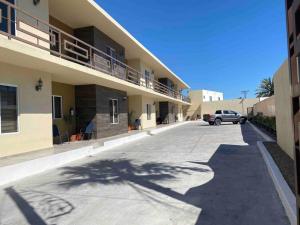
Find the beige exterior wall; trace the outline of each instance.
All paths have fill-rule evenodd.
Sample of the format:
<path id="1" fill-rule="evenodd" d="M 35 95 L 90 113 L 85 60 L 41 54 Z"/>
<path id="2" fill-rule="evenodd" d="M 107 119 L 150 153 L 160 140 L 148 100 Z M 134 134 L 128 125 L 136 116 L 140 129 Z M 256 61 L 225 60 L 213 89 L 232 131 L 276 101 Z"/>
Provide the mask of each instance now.
<path id="1" fill-rule="evenodd" d="M 253 114 L 256 115 L 259 113 L 261 113 L 265 116 L 274 117 L 275 115 L 275 96 L 272 96 L 272 97 L 264 99 L 263 101 L 256 103 L 253 107 Z"/>
<path id="2" fill-rule="evenodd" d="M 142 96 L 140 95 L 136 95 L 132 96 L 129 96 L 128 99 L 128 111 L 131 116 L 129 119 L 132 124 L 136 119 L 140 119 L 142 115 Z"/>
<path id="3" fill-rule="evenodd" d="M 293 132 L 292 102 L 289 71 L 288 61 L 286 61 L 276 73 L 274 76 L 275 96 L 275 106 L 277 134 L 277 142 L 280 146 L 290 157 L 294 159 L 294 130 Z"/>
<path id="4" fill-rule="evenodd" d="M 49 9 L 48 0 L 42 0 L 38 5 L 34 5 L 32 0 L 17 0 L 16 3 L 17 7 L 31 15 L 32 17 L 30 17 L 21 12 L 16 12 L 18 20 L 16 26 L 16 36 L 17 36 L 34 44 L 36 44 L 49 49 L 49 43 L 45 42 L 49 40 L 49 27 L 42 23 L 38 23 L 38 29 L 36 28 L 37 22 L 33 17 L 35 17 L 39 19 L 48 23 L 49 21 Z M 41 38 L 37 38 L 31 35 L 31 34 L 39 36 Z"/>
<path id="5" fill-rule="evenodd" d="M 5 84 L 16 85 L 18 88 L 18 120 L 19 132 L 15 133 L 0 135 L 0 157 L 23 153 L 40 149 L 47 148 L 52 146 L 52 120 L 51 97 L 51 75 L 46 73 L 5 64 L 0 64 L 0 83 Z M 40 77 L 43 82 L 43 86 L 42 90 L 38 92 L 35 90 L 35 86 Z"/>
<path id="6" fill-rule="evenodd" d="M 141 84 L 144 86 L 145 86 L 145 77 L 144 77 L 146 69 L 150 74 L 150 79 L 152 80 L 156 78 L 155 73 L 152 73 L 153 71 L 147 64 L 143 62 L 139 59 L 132 59 L 127 61 L 128 65 L 138 71 L 142 74 L 142 77 L 140 79 Z M 154 82 L 149 82 L 149 88 L 154 88 L 153 83 Z"/>
<path id="7" fill-rule="evenodd" d="M 201 116 L 203 119 L 203 115 L 206 114 L 211 114 L 215 113 L 215 111 L 219 109 L 226 110 L 226 109 L 231 110 L 238 112 L 242 114 L 247 114 L 247 108 L 250 107 L 259 102 L 259 99 L 255 98 L 253 99 L 245 99 L 242 105 L 242 100 L 240 99 L 236 99 L 220 101 L 210 102 L 203 102 L 201 106 Z"/>
<path id="8" fill-rule="evenodd" d="M 197 117 L 197 115 L 201 115 L 201 105 L 203 102 L 203 94 L 202 90 L 197 90 L 193 91 L 190 91 L 189 96 L 191 100 L 191 105 L 189 106 L 185 106 L 184 109 L 184 117 L 185 119 L 189 118 L 192 119 L 196 119 Z"/>
<path id="9" fill-rule="evenodd" d="M 156 126 L 156 105 L 154 104 L 154 100 L 151 98 L 149 98 L 142 96 L 142 103 L 143 113 L 142 111 L 141 121 L 142 129 L 151 128 Z M 151 118 L 149 121 L 147 118 L 147 105 L 148 103 L 151 107 Z"/>
<path id="10" fill-rule="evenodd" d="M 71 135 L 75 132 L 75 128 L 76 124 L 75 116 L 70 116 L 70 111 L 71 107 L 75 113 L 75 87 L 72 85 L 70 85 L 54 82 L 52 84 L 52 95 L 62 96 L 62 104 L 63 118 L 57 119 L 53 119 L 53 123 L 58 126 L 59 129 L 62 134 L 68 132 L 69 135 Z"/>
<path id="11" fill-rule="evenodd" d="M 156 104 L 154 104 L 154 100 L 151 98 L 146 97 L 139 95 L 135 95 L 137 96 L 129 96 L 128 100 L 129 112 L 132 116 L 132 120 L 139 119 L 141 120 L 141 127 L 142 129 L 151 128 L 156 126 Z M 147 104 L 151 104 L 151 111 L 152 111 L 150 120 L 147 119 Z"/>
<path id="12" fill-rule="evenodd" d="M 177 111 L 178 109 L 177 113 L 177 117 L 179 122 L 182 122 L 184 120 L 183 115 L 183 106 L 179 104 L 177 107 Z"/>
<path id="13" fill-rule="evenodd" d="M 235 99 L 219 101 L 212 101 L 212 102 L 204 100 L 204 94 L 208 96 L 213 96 L 214 98 L 213 100 L 218 98 L 219 96 L 223 98 L 222 93 L 203 90 L 197 90 L 193 91 L 190 91 L 189 96 L 191 100 L 191 106 L 184 106 L 183 110 L 184 112 L 184 119 L 196 119 L 199 115 L 202 119 L 204 114 L 211 114 L 215 113 L 216 110 L 221 109 L 228 109 L 233 110 L 239 112 L 243 114 L 247 114 L 247 108 L 252 106 L 258 102 L 259 102 L 259 99 L 248 99 L 244 100 L 243 105 L 241 99 Z M 212 94 L 215 93 L 215 95 Z"/>
<path id="14" fill-rule="evenodd" d="M 48 0 L 42 0 L 38 3 L 40 4 L 34 5 L 34 4 L 32 0 L 17 0 L 16 2 L 16 6 L 22 10 L 23 10 L 31 15 L 40 19 L 47 22 L 49 21 L 49 4 Z"/>

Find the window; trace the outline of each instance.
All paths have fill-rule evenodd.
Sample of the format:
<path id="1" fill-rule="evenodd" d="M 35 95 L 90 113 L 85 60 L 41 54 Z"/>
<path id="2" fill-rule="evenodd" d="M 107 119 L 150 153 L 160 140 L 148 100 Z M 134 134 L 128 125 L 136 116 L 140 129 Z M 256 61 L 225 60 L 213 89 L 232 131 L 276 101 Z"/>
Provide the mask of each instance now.
<path id="1" fill-rule="evenodd" d="M 203 96 L 204 101 L 205 100 L 205 96 Z"/>
<path id="2" fill-rule="evenodd" d="M 150 83 L 150 72 L 146 70 L 145 71 L 145 77 L 146 87 L 149 87 Z"/>
<path id="3" fill-rule="evenodd" d="M 227 110 L 224 110 L 223 113 L 225 114 L 229 114 L 231 113 Z"/>
<path id="4" fill-rule="evenodd" d="M 16 14 L 15 9 L 11 8 L 10 17 L 9 19 L 8 16 L 8 8 L 7 4 L 0 2 L 0 17 L 1 15 L 0 24 L 0 31 L 7 32 L 10 25 L 11 34 L 14 35 L 15 35 L 15 19 L 16 21 L 15 14 Z M 6 2 L 13 4 L 15 4 L 15 1 L 13 0 L 6 0 Z"/>
<path id="5" fill-rule="evenodd" d="M 106 53 L 114 59 L 118 59 L 117 58 L 116 50 L 113 48 L 109 46 L 107 46 L 106 49 Z"/>
<path id="6" fill-rule="evenodd" d="M 222 111 L 221 110 L 217 110 L 215 114 L 222 114 Z"/>
<path id="7" fill-rule="evenodd" d="M 151 120 L 151 113 L 152 113 L 151 109 L 151 105 L 149 104 L 146 105 L 147 109 L 147 120 Z"/>
<path id="8" fill-rule="evenodd" d="M 209 96 L 210 101 L 213 101 L 213 97 L 211 96 Z"/>
<path id="9" fill-rule="evenodd" d="M 52 96 L 52 113 L 53 119 L 61 119 L 63 117 L 62 108 L 62 96 Z"/>
<path id="10" fill-rule="evenodd" d="M 219 102 L 221 99 L 219 96 L 218 98 Z"/>
<path id="11" fill-rule="evenodd" d="M 118 124 L 119 122 L 119 115 L 118 104 L 118 100 L 116 99 L 112 99 L 109 101 L 110 117 L 110 123 L 114 124 Z"/>
<path id="12" fill-rule="evenodd" d="M 0 124 L 1 126 L 0 133 L 4 134 L 7 133 L 13 133 L 18 131 L 18 117 L 17 96 L 17 87 L 13 86 L 4 85 L 0 85 Z"/>

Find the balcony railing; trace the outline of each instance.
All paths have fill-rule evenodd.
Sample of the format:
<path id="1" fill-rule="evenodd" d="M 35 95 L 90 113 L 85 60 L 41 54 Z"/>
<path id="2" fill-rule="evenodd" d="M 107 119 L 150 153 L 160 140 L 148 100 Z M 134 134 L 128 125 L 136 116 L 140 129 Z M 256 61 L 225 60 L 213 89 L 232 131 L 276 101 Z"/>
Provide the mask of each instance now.
<path id="1" fill-rule="evenodd" d="M 53 55 L 105 73 L 118 78 L 139 86 L 154 90 L 156 92 L 184 101 L 184 98 L 179 91 L 173 89 L 155 80 L 146 80 L 143 74 L 111 56 L 62 30 L 44 21 L 39 19 L 20 9 L 14 5 L 2 0 L 0 0 L 0 33 L 12 38 L 44 50 L 49 52 Z"/>

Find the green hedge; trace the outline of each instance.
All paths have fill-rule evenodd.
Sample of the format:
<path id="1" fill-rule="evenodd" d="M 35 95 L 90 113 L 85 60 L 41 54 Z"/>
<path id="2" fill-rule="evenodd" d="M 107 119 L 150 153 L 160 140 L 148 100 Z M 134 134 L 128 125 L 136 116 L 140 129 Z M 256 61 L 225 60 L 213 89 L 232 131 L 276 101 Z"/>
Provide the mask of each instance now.
<path id="1" fill-rule="evenodd" d="M 255 116 L 254 115 L 251 119 L 251 123 L 252 122 L 260 126 L 273 133 L 276 133 L 276 121 L 275 117 L 272 117 L 264 116 L 260 114 L 259 114 Z"/>

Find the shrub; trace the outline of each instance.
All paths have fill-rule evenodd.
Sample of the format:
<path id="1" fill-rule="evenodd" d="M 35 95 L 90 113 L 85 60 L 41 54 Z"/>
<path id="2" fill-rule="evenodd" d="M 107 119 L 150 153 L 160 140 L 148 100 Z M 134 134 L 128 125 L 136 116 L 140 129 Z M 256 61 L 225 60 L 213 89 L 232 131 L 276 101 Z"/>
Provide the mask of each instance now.
<path id="1" fill-rule="evenodd" d="M 262 114 L 258 114 L 254 116 L 253 116 L 251 121 L 257 125 L 261 127 L 262 127 L 270 132 L 275 133 L 276 133 L 276 121 L 275 117 L 273 117 L 263 116 Z"/>

